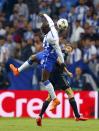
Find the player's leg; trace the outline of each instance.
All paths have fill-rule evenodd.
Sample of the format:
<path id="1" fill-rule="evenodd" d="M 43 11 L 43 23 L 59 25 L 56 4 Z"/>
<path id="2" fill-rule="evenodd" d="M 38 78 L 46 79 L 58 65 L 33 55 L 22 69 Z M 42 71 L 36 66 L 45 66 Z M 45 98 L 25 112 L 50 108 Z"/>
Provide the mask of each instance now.
<path id="1" fill-rule="evenodd" d="M 62 90 L 64 90 L 68 96 L 69 100 L 69 102 L 72 108 L 76 118 L 76 120 L 87 120 L 87 118 L 81 117 L 78 110 L 76 101 L 75 100 L 73 91 L 69 85 L 69 84 L 64 75 L 64 74 L 59 71 L 59 69 L 58 67 L 56 72 L 58 76 L 58 81 L 57 82 Z"/>
<path id="2" fill-rule="evenodd" d="M 36 122 L 38 126 L 42 126 L 42 117 L 46 110 L 51 101 L 51 98 L 49 94 L 46 100 L 45 100 L 43 104 L 39 115 L 36 119 Z"/>
<path id="3" fill-rule="evenodd" d="M 30 56 L 29 59 L 18 68 L 16 67 L 12 64 L 10 64 L 10 69 L 12 70 L 13 74 L 17 76 L 18 74 L 19 76 L 19 73 L 28 68 L 34 63 L 32 62 L 37 62 L 42 60 L 43 58 L 44 51 L 42 51 L 40 52 Z"/>
<path id="4" fill-rule="evenodd" d="M 50 109 L 51 111 L 55 109 L 57 105 L 61 104 L 60 103 L 56 96 L 53 85 L 52 84 L 49 79 L 50 75 L 50 72 L 45 69 L 44 69 L 42 73 L 42 80 L 45 87 L 48 91 L 51 97 L 51 98 L 53 101 Z"/>
<path id="5" fill-rule="evenodd" d="M 69 100 L 69 102 L 74 112 L 76 118 L 79 118 L 80 116 L 79 112 L 78 111 L 77 104 L 74 97 L 74 94 L 71 88 L 70 87 L 65 90 L 65 91 L 68 96 Z"/>
<path id="6" fill-rule="evenodd" d="M 48 93 L 48 96 L 45 101 L 44 101 L 39 115 L 36 119 L 36 122 L 38 126 L 41 126 L 42 124 L 42 117 L 49 105 L 51 101 L 51 97 Z M 54 76 L 55 78 L 57 74 L 55 74 L 55 70 L 56 72 L 55 68 L 54 71 L 52 71 L 50 75 L 50 79 L 49 79 L 53 85 L 54 87 L 55 85 L 55 83 L 58 82 L 54 80 Z"/>
<path id="7" fill-rule="evenodd" d="M 50 73 L 48 72 L 50 71 L 48 71 L 44 69 L 43 68 L 42 75 L 42 80 L 45 87 L 48 91 L 51 96 L 52 100 L 53 100 L 56 98 L 56 94 L 55 94 L 53 86 L 49 80 Z"/>
<path id="8" fill-rule="evenodd" d="M 68 81 L 66 80 L 65 75 L 60 71 L 60 69 L 58 65 L 56 66 L 56 69 L 53 77 L 55 76 L 55 77 L 57 77 L 56 81 L 59 87 L 60 87 L 60 89 L 64 90 L 68 96 L 70 104 L 74 112 L 76 118 L 77 117 L 77 118 L 81 116 L 80 116 L 77 108 L 76 102 L 74 96 L 72 89 L 70 88 Z M 57 77 L 58 76 L 58 77 Z"/>
<path id="9" fill-rule="evenodd" d="M 85 121 L 89 119 L 81 116 L 80 115 L 78 111 L 77 104 L 74 97 L 74 94 L 71 88 L 70 87 L 65 90 L 65 91 L 68 96 L 69 100 L 69 102 L 73 110 L 75 115 L 76 121 L 80 121 L 78 120 Z"/>
<path id="10" fill-rule="evenodd" d="M 41 110 L 39 115 L 42 119 L 42 117 L 46 110 L 51 101 L 52 100 L 50 95 L 48 93 L 48 96 L 44 102 Z"/>
<path id="11" fill-rule="evenodd" d="M 12 64 L 10 64 L 10 68 L 15 76 L 19 75 L 19 73 L 28 68 L 32 65 L 35 60 L 36 62 L 36 55 L 31 55 L 33 56 L 29 56 L 31 57 L 18 68 L 16 67 Z"/>

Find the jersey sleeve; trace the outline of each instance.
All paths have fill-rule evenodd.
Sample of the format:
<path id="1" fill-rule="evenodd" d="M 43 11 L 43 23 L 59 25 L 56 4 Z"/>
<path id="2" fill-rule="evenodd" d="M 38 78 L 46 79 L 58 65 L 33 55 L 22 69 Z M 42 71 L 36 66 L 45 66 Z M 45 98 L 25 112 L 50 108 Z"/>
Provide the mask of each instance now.
<path id="1" fill-rule="evenodd" d="M 59 45 L 59 40 L 56 40 L 54 41 L 55 45 L 54 43 L 53 47 L 58 55 L 58 58 L 61 63 L 64 63 L 64 59 L 61 49 Z"/>
<path id="2" fill-rule="evenodd" d="M 54 26 L 54 22 L 53 21 L 47 14 L 43 14 L 46 19 L 48 23 L 50 28 L 53 26 Z"/>
<path id="3" fill-rule="evenodd" d="M 64 63 L 64 59 L 61 49 L 59 45 L 59 38 L 56 34 L 56 38 L 55 36 L 54 38 L 50 32 L 50 37 L 47 39 L 48 41 L 54 49 L 56 52 L 58 56 L 59 61 L 62 63 Z"/>
<path id="4" fill-rule="evenodd" d="M 58 36 L 56 36 L 57 32 L 56 28 L 55 28 L 53 20 L 46 14 L 43 14 L 47 21 L 49 25 L 51 33 L 54 39 L 58 39 L 56 37 Z"/>

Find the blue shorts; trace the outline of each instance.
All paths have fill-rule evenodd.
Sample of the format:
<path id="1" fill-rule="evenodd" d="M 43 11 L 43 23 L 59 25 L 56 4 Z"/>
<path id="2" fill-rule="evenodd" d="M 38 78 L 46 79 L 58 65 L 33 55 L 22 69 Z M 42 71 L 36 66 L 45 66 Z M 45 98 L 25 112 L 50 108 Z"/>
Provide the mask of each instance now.
<path id="1" fill-rule="evenodd" d="M 48 50 L 44 50 L 36 54 L 36 57 L 39 62 L 40 60 L 41 67 L 42 69 L 46 69 L 47 71 L 52 72 L 53 69 L 55 64 L 56 64 L 57 60 L 57 56 L 58 57 L 56 52 L 55 51 L 51 52 L 48 51 Z"/>

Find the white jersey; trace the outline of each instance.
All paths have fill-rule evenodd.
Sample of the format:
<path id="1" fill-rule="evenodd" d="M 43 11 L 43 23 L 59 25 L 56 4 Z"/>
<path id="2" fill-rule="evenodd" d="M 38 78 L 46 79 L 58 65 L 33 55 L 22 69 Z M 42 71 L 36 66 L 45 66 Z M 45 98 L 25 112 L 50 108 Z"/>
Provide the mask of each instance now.
<path id="1" fill-rule="evenodd" d="M 46 49 L 50 51 L 50 52 L 53 51 L 51 52 L 55 51 L 57 53 L 58 57 L 62 64 L 63 62 L 64 64 L 64 60 L 63 55 L 61 49 L 59 45 L 59 38 L 58 33 L 54 25 L 54 23 L 50 17 L 48 15 L 44 14 L 44 16 L 47 20 L 49 24 L 50 30 L 45 36 L 44 38 L 43 45 L 44 49 Z"/>

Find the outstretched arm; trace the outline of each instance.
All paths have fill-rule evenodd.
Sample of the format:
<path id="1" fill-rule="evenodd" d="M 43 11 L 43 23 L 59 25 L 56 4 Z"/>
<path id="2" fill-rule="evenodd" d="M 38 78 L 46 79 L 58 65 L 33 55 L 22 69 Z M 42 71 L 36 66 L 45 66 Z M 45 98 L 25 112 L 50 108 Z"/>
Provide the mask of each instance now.
<path id="1" fill-rule="evenodd" d="M 54 22 L 53 21 L 47 14 L 43 14 L 43 15 L 46 19 L 48 23 L 50 28 L 52 28 L 54 26 Z"/>
<path id="2" fill-rule="evenodd" d="M 55 38 L 56 40 L 57 36 L 58 33 L 55 27 L 54 23 L 50 16 L 46 15 L 48 14 L 43 14 L 43 15 L 47 21 L 51 32 L 54 40 Z"/>
<path id="3" fill-rule="evenodd" d="M 61 49 L 59 45 L 59 39 L 58 39 L 54 41 L 55 44 L 53 46 L 56 51 L 57 55 L 58 53 L 58 58 L 60 62 L 60 63 L 64 63 L 64 59 Z"/>

